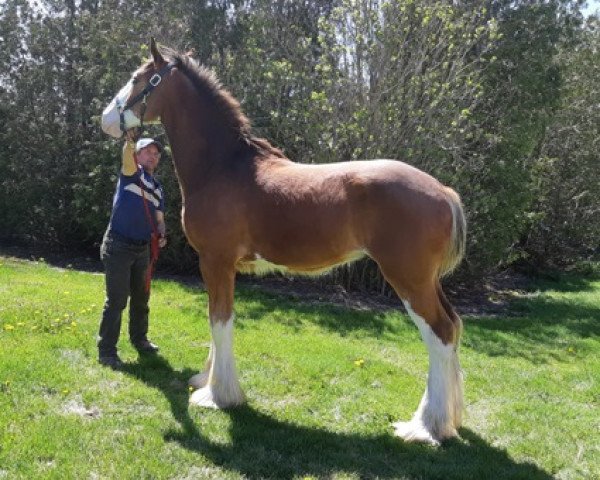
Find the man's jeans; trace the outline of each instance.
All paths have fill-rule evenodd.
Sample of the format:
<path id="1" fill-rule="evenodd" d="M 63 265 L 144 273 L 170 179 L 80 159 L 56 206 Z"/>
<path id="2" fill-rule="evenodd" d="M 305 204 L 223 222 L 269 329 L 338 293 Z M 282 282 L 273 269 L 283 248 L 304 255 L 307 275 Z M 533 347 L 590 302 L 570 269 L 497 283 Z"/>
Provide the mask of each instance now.
<path id="1" fill-rule="evenodd" d="M 145 279 L 146 271 L 149 265 L 149 244 L 133 244 L 108 232 L 104 236 L 100 251 L 100 255 L 105 267 L 106 291 L 106 299 L 99 331 L 98 346 L 100 357 L 117 355 L 117 343 L 119 338 L 121 326 L 121 315 L 127 304 L 128 297 L 130 297 L 129 312 L 129 334 L 131 342 L 135 344 L 146 339 L 148 328 L 148 306 L 149 294 L 145 290 Z"/>

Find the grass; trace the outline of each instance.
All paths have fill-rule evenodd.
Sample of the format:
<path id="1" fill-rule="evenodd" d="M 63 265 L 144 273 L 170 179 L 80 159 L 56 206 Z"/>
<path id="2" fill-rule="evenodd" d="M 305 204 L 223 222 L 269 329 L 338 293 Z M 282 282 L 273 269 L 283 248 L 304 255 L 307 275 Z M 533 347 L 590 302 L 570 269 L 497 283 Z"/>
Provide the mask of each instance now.
<path id="1" fill-rule="evenodd" d="M 539 290 L 515 300 L 512 317 L 466 319 L 461 355 L 466 378 L 466 420 L 459 440 L 452 440 L 437 448 L 405 443 L 392 436 L 391 421 L 410 418 L 424 390 L 428 356 L 415 328 L 401 311 L 366 312 L 325 305 L 314 305 L 246 286 L 237 290 L 236 353 L 241 382 L 249 401 L 245 407 L 224 411 L 189 409 L 187 379 L 203 365 L 208 352 L 209 336 L 206 318 L 207 295 L 203 290 L 167 280 L 155 281 L 151 303 L 151 338 L 161 346 L 161 357 L 140 359 L 127 342 L 125 326 L 119 347 L 128 367 L 119 373 L 97 365 L 95 339 L 103 298 L 103 276 L 0 256 L 0 478 L 36 478 L 77 479 L 316 478 L 501 479 L 600 478 L 600 390 L 600 282 L 576 278 L 539 285 Z"/>

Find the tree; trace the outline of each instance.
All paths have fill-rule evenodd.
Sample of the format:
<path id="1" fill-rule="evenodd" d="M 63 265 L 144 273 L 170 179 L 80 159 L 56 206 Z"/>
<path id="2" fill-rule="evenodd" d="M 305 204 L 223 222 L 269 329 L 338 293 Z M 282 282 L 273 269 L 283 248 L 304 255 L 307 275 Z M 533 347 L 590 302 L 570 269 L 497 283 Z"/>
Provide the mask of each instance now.
<path id="1" fill-rule="evenodd" d="M 147 55 L 147 32 L 154 32 L 163 44 L 191 51 L 212 69 L 241 102 L 258 135 L 266 137 L 295 161 L 316 163 L 379 157 L 398 158 L 431 173 L 461 193 L 469 219 L 468 270 L 475 274 L 524 255 L 544 259 L 568 248 L 573 259 L 596 247 L 597 241 L 594 176 L 596 121 L 596 26 L 580 27 L 579 0 L 502 0 L 437 2 L 432 0 L 213 0 L 164 2 L 104 0 L 7 0 L 0 5 L 0 59 L 6 67 L 0 73 L 0 168 L 4 174 L 0 191 L 0 220 L 4 231 L 44 240 L 57 247 L 92 246 L 98 243 L 107 222 L 119 163 L 119 142 L 107 138 L 99 129 L 99 116 L 105 105 Z M 176 268 L 196 264 L 178 225 L 180 198 L 172 168 L 163 160 L 162 177 L 169 197 L 167 219 L 172 238 L 162 264 Z M 333 279 L 365 288 L 381 288 L 385 285 L 373 264 L 366 262 L 336 273 Z M 573 42 L 582 31 L 581 44 Z"/>
<path id="2" fill-rule="evenodd" d="M 560 97 L 560 108 L 547 130 L 538 156 L 535 160 L 535 201 L 531 216 L 531 227 L 522 238 L 521 246 L 530 264 L 536 267 L 563 267 L 583 258 L 600 253 L 600 185 L 598 173 L 598 157 L 600 133 L 600 24 L 598 18 L 592 18 L 581 33 L 575 46 L 571 43 L 562 46 L 558 59 L 563 68 L 563 84 Z"/>

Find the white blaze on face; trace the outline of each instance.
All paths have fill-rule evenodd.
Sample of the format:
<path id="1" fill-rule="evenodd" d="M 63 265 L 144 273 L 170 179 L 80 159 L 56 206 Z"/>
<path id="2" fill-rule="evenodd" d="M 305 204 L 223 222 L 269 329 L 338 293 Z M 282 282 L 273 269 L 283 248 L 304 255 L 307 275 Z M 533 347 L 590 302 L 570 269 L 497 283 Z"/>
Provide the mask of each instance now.
<path id="1" fill-rule="evenodd" d="M 131 79 L 117 94 L 110 103 L 104 110 L 102 116 L 102 130 L 106 133 L 116 138 L 120 138 L 123 134 L 120 127 L 120 109 L 125 103 L 130 94 L 133 87 L 133 83 Z M 140 122 L 130 109 L 125 112 L 125 128 L 128 129 L 140 126 Z"/>

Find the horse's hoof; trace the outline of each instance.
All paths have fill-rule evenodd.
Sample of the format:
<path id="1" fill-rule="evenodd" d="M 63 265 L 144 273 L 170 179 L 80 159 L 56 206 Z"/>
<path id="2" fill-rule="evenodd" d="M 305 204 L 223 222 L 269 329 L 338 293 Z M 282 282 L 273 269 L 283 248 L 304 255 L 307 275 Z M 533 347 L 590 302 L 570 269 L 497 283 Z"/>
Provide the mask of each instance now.
<path id="1" fill-rule="evenodd" d="M 208 372 L 201 372 L 197 374 L 192 376 L 188 381 L 188 385 L 194 388 L 195 389 L 200 389 L 206 386 L 208 382 L 208 378 L 209 376 Z"/>
<path id="2" fill-rule="evenodd" d="M 392 425 L 394 428 L 394 434 L 399 437 L 408 442 L 417 442 L 429 444 L 434 446 L 438 446 L 442 440 L 458 436 L 455 428 L 449 428 L 441 434 L 435 434 L 420 421 L 414 419 L 408 422 L 397 422 Z"/>
<path id="3" fill-rule="evenodd" d="M 220 408 L 214 400 L 213 393 L 210 387 L 205 386 L 193 392 L 189 400 L 190 405 L 198 406 L 200 407 L 218 409 L 216 408 Z"/>

